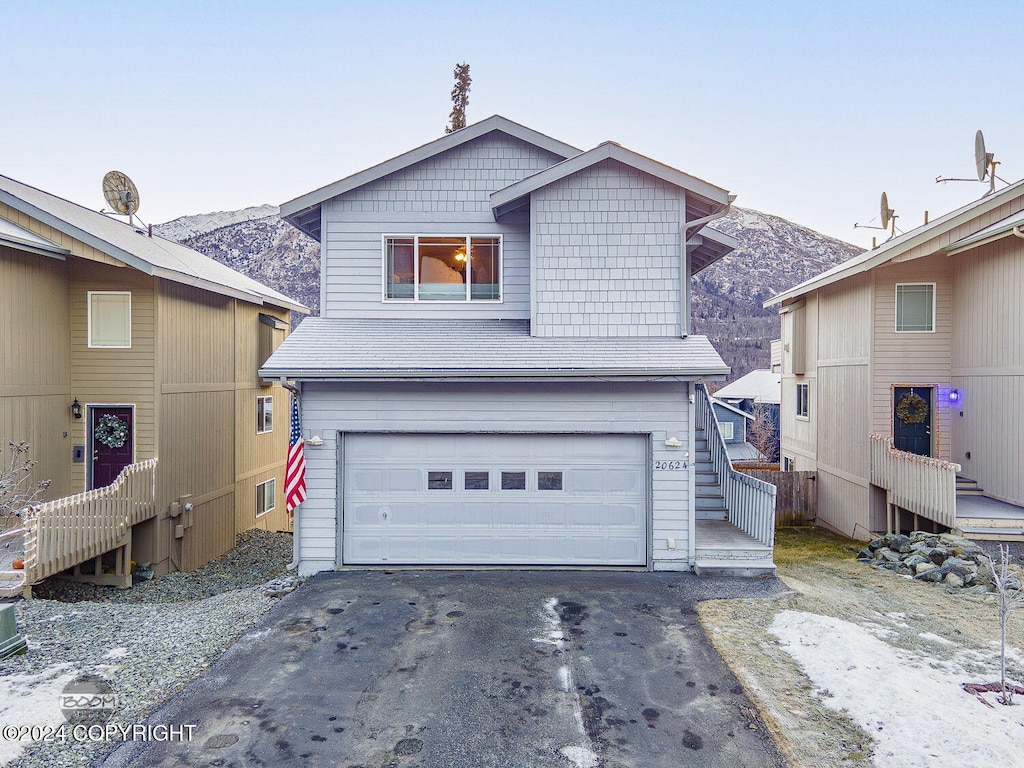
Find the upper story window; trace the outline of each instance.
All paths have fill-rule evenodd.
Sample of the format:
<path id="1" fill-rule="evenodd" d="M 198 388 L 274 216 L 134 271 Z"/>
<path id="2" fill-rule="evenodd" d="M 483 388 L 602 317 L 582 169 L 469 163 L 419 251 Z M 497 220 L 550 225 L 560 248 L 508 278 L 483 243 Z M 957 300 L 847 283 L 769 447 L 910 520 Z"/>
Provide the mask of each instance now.
<path id="1" fill-rule="evenodd" d="M 261 396 L 256 398 L 257 404 L 257 434 L 269 433 L 273 431 L 273 396 Z"/>
<path id="2" fill-rule="evenodd" d="M 896 285 L 896 332 L 933 332 L 935 325 L 935 283 L 905 284 Z"/>
<path id="3" fill-rule="evenodd" d="M 89 291 L 87 295 L 88 343 L 89 348 L 131 348 L 131 293 L 126 291 Z"/>
<path id="4" fill-rule="evenodd" d="M 495 236 L 443 236 L 386 236 L 384 240 L 384 300 L 429 301 L 501 301 L 501 236 Z"/>
<path id="5" fill-rule="evenodd" d="M 796 386 L 796 416 L 802 418 L 809 418 L 809 383 L 798 383 Z"/>

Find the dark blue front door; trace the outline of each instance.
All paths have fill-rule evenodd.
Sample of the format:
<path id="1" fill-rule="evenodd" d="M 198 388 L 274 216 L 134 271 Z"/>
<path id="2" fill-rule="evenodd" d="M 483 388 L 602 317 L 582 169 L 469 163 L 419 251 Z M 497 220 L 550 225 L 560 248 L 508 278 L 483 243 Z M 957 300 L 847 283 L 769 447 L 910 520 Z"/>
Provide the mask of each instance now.
<path id="1" fill-rule="evenodd" d="M 894 447 L 899 450 L 926 456 L 931 456 L 931 438 L 933 414 L 932 387 L 894 387 L 893 435 Z"/>

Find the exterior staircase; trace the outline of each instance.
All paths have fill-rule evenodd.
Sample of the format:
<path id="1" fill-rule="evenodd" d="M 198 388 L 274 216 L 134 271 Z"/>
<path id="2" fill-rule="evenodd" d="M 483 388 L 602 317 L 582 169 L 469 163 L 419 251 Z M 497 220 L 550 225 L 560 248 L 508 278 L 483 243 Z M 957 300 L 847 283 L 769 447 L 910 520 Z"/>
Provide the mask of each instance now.
<path id="1" fill-rule="evenodd" d="M 717 430 L 717 424 L 709 407 L 703 411 L 706 417 L 697 419 L 693 457 L 695 474 L 694 508 L 695 524 L 695 557 L 693 569 L 697 575 L 719 575 L 752 577 L 775 574 L 776 568 L 773 561 L 773 546 L 762 542 L 745 532 L 730 520 L 730 509 L 722 482 L 736 482 L 735 471 L 728 465 L 722 466 L 723 476 L 715 462 L 710 440 L 718 441 L 720 458 L 725 449 Z"/>

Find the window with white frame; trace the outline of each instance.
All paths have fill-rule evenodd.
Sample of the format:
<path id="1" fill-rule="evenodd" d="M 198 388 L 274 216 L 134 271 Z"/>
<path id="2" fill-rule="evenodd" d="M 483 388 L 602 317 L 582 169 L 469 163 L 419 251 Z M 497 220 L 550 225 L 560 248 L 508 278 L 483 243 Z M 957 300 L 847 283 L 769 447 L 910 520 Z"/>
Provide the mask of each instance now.
<path id="1" fill-rule="evenodd" d="M 276 480 L 272 478 L 256 485 L 256 511 L 255 516 L 259 517 L 273 510 L 276 505 Z"/>
<path id="2" fill-rule="evenodd" d="M 935 283 L 902 284 L 898 283 L 896 287 L 896 328 L 896 332 L 933 332 L 935 325 Z"/>
<path id="3" fill-rule="evenodd" d="M 798 383 L 796 389 L 796 416 L 802 418 L 809 418 L 809 383 Z"/>
<path id="4" fill-rule="evenodd" d="M 795 465 L 796 467 L 795 459 L 784 455 L 783 460 L 783 471 L 795 471 Z"/>
<path id="5" fill-rule="evenodd" d="M 261 434 L 268 433 L 273 431 L 273 396 L 261 396 L 256 398 L 257 406 L 257 419 L 256 428 L 257 434 Z"/>
<path id="6" fill-rule="evenodd" d="M 720 434 L 723 440 L 732 440 L 734 437 L 734 423 L 730 421 L 723 421 L 719 423 Z"/>
<path id="7" fill-rule="evenodd" d="M 87 296 L 88 347 L 93 348 L 131 348 L 131 293 L 126 291 L 88 291 Z"/>
<path id="8" fill-rule="evenodd" d="M 431 301 L 501 301 L 501 236 L 419 236 L 388 236 L 384 238 L 384 300 Z"/>

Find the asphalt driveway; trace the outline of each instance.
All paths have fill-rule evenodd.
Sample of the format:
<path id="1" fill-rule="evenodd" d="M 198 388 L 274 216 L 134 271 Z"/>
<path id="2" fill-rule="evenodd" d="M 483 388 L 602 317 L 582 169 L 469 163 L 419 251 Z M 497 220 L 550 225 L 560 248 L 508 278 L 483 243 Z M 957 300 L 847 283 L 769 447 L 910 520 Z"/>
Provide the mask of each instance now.
<path id="1" fill-rule="evenodd" d="M 690 574 L 593 571 L 407 571 L 358 571 L 321 574 L 287 597 L 194 683 L 154 714 L 150 723 L 198 724 L 190 743 L 126 743 L 100 764 L 107 766 L 329 766 L 341 768 L 574 768 L 652 768 L 688 766 L 783 766 L 783 762 L 737 682 L 703 634 L 693 608 L 699 600 L 718 597 L 768 596 L 780 590 L 779 581 L 696 577 Z"/>

